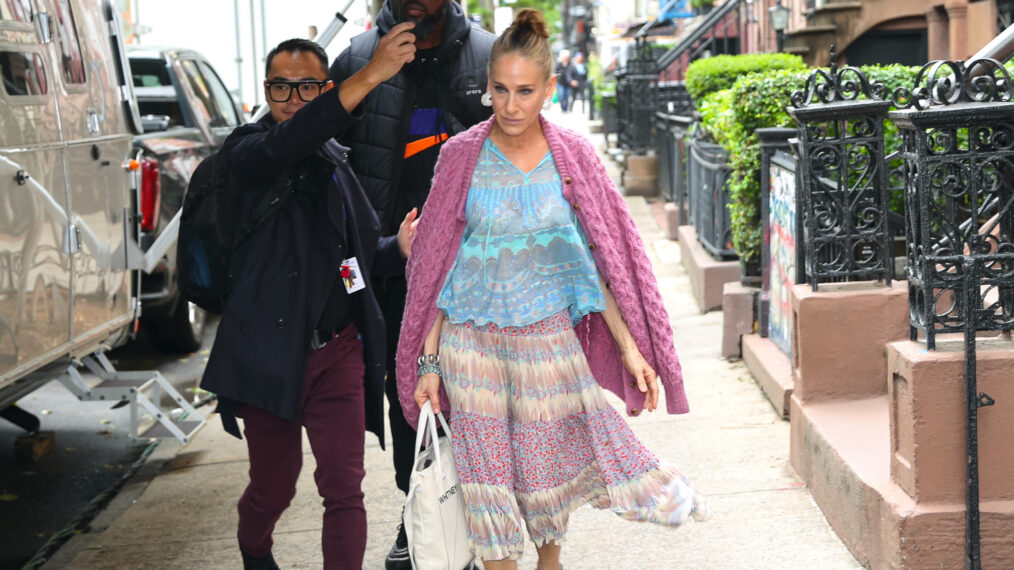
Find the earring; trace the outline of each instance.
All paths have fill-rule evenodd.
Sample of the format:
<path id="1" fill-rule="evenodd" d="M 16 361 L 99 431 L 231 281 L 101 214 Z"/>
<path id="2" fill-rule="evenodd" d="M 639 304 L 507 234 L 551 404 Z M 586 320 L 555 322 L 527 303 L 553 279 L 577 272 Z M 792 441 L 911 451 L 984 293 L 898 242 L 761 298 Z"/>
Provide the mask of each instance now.
<path id="1" fill-rule="evenodd" d="M 547 98 L 547 99 L 544 100 L 543 107 L 542 105 L 543 109 L 548 111 L 551 107 L 551 100 Z"/>
<path id="2" fill-rule="evenodd" d="M 480 103 L 484 106 L 488 107 L 492 106 L 492 94 L 488 91 L 482 95 L 480 99 Z"/>

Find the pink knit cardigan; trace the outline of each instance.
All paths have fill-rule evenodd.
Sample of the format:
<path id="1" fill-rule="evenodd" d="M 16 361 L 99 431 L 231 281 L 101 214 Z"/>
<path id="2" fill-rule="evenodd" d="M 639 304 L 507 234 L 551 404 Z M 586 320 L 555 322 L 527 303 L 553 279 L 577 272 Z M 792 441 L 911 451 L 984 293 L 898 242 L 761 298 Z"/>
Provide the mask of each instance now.
<path id="1" fill-rule="evenodd" d="M 657 373 L 664 388 L 668 413 L 676 414 L 689 412 L 683 386 L 681 369 L 674 345 L 672 329 L 647 256 L 631 214 L 590 143 L 583 136 L 542 119 L 546 140 L 563 183 L 563 196 L 572 204 L 587 239 L 600 275 L 609 287 L 641 353 Z M 417 358 L 422 352 L 424 340 L 439 311 L 435 304 L 440 290 L 453 265 L 466 226 L 465 203 L 479 152 L 494 123 L 492 118 L 448 140 L 440 151 L 429 195 L 415 235 L 407 267 L 408 291 L 397 353 L 397 377 L 400 400 L 409 425 L 417 424 L 418 408 L 412 396 L 417 382 Z M 639 415 L 645 395 L 638 391 L 634 379 L 623 366 L 620 352 L 600 313 L 588 314 L 575 328 L 598 384 L 624 398 L 629 414 Z M 441 404 L 447 410 L 447 396 L 441 387 Z"/>

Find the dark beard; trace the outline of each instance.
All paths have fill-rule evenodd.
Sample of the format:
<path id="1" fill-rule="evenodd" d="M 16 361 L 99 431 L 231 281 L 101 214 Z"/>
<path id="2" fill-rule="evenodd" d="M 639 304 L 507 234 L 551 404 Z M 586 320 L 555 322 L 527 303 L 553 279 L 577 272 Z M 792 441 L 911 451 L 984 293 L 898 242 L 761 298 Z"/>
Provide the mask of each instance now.
<path id="1" fill-rule="evenodd" d="M 422 21 L 417 22 L 412 31 L 418 41 L 426 39 L 444 19 L 449 5 L 445 4 L 442 8 L 432 14 L 427 14 Z M 390 3 L 395 18 L 398 23 L 410 21 L 415 21 L 407 16 L 407 11 L 405 8 L 406 0 L 392 0 Z M 416 3 L 409 0 L 409 3 Z"/>

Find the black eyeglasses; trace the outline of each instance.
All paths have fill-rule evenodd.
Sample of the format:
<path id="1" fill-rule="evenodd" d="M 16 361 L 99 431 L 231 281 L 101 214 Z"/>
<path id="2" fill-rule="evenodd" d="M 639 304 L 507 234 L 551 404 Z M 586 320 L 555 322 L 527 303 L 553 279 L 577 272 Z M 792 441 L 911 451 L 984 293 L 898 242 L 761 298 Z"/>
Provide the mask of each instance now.
<path id="1" fill-rule="evenodd" d="M 292 95 L 294 89 L 297 91 L 300 99 L 305 102 L 310 102 L 320 95 L 322 89 L 329 81 L 311 80 L 290 81 L 282 80 L 271 80 L 265 82 L 270 99 L 274 102 L 280 103 L 289 101 Z"/>

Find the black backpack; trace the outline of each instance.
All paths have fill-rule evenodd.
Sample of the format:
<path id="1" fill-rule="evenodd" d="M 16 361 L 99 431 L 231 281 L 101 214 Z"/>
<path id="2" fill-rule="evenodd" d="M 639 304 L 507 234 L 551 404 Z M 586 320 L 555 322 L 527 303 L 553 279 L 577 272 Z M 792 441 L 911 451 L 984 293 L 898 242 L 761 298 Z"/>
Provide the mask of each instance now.
<path id="1" fill-rule="evenodd" d="M 289 192 L 275 184 L 259 198 L 248 220 L 241 223 L 237 219 L 239 208 L 228 195 L 229 174 L 228 161 L 216 152 L 203 160 L 193 172 L 183 200 L 177 246 L 178 285 L 182 298 L 212 313 L 221 314 L 224 300 L 231 287 L 231 265 L 246 239 L 272 214 L 281 206 Z"/>

